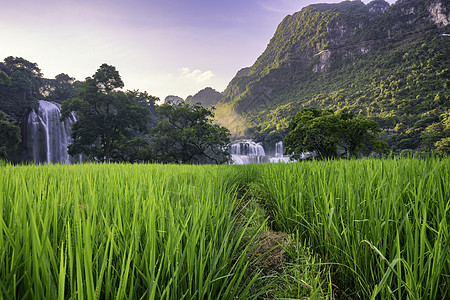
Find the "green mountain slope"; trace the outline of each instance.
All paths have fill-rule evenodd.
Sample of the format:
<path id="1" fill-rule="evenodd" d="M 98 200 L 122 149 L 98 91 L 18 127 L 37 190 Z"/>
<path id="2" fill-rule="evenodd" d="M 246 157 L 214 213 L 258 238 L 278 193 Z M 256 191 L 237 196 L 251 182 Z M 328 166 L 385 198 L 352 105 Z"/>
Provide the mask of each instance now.
<path id="1" fill-rule="evenodd" d="M 325 4 L 311 5 L 284 19 L 277 29 L 267 48 L 248 71 L 235 77 L 228 86 L 218 106 L 217 115 L 222 124 L 229 127 L 235 136 L 252 136 L 264 140 L 278 139 L 285 134 L 288 122 L 300 109 L 311 106 L 338 109 L 348 108 L 378 121 L 383 128 L 393 128 L 401 122 L 406 128 L 416 130 L 416 136 L 429 125 L 439 121 L 439 117 L 450 108 L 450 0 L 400 0 L 392 6 L 381 0 L 376 0 L 366 5 L 359 1 L 348 1 L 337 4 Z M 413 148 L 418 145 L 409 146 L 404 148 Z"/>

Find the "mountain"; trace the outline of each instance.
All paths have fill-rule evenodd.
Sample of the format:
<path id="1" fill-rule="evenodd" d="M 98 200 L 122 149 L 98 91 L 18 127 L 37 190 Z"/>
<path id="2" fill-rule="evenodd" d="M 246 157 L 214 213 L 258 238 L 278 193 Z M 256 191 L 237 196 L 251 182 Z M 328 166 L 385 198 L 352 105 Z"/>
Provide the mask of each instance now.
<path id="1" fill-rule="evenodd" d="M 200 103 L 202 106 L 207 108 L 216 105 L 223 96 L 222 93 L 219 92 L 209 87 L 206 88 L 200 91 L 193 96 L 191 96 L 191 95 L 187 97 L 185 102 L 191 104 L 195 104 Z"/>
<path id="2" fill-rule="evenodd" d="M 171 95 L 167 96 L 164 100 L 164 104 L 174 104 L 183 103 L 184 101 L 181 97 L 173 95 Z"/>
<path id="3" fill-rule="evenodd" d="M 321 4 L 311 5 L 292 15 L 287 16 L 280 24 L 265 50 L 251 67 L 239 72 L 231 81 L 217 107 L 216 116 L 221 124 L 228 127 L 235 137 L 255 137 L 261 140 L 278 140 L 284 136 L 290 119 L 302 108 L 313 106 L 338 110 L 346 108 L 374 119 L 384 128 L 389 129 L 401 123 L 408 129 L 417 130 L 417 135 L 429 125 L 439 121 L 439 116 L 450 108 L 450 0 L 399 0 L 391 6 L 383 0 L 375 0 L 366 5 L 359 1 L 347 1 L 336 4 Z"/>

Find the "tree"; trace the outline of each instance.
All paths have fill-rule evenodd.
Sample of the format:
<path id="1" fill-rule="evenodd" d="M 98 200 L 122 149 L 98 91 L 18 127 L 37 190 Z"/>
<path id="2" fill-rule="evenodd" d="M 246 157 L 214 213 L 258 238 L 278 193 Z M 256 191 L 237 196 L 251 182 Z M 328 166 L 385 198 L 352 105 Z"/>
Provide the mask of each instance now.
<path id="1" fill-rule="evenodd" d="M 139 105 L 123 92 L 116 90 L 124 85 L 115 67 L 106 64 L 102 64 L 93 77 L 86 78 L 82 89 L 77 97 L 69 99 L 63 102 L 61 108 L 62 120 L 69 117 L 74 111 L 79 119 L 73 124 L 71 136 L 73 141 L 68 150 L 69 154 L 73 156 L 82 153 L 86 155 L 92 160 L 109 162 L 126 139 L 130 137 L 133 131 L 138 131 L 142 132 L 146 131 L 147 117 L 149 110 Z"/>
<path id="2" fill-rule="evenodd" d="M 106 95 L 119 88 L 123 88 L 124 84 L 117 70 L 112 66 L 106 64 L 102 64 L 95 74 L 93 78 L 93 82 L 97 88 L 97 92 L 98 91 Z"/>
<path id="3" fill-rule="evenodd" d="M 32 108 L 37 108 L 38 104 L 37 100 L 42 97 L 40 90 L 42 82 L 42 74 L 37 65 L 26 60 L 20 57 L 15 57 L 9 56 L 2 62 L 0 62 L 0 71 L 7 75 L 10 79 L 10 84 L 6 85 L 0 84 L 0 108 L 21 126 L 22 123 L 26 115 L 30 110 Z"/>
<path id="4" fill-rule="evenodd" d="M 445 157 L 448 157 L 450 154 L 450 137 L 446 137 L 436 142 L 435 145 L 437 152 L 441 155 Z"/>
<path id="5" fill-rule="evenodd" d="M 337 156 L 337 146 L 340 142 L 341 123 L 338 117 L 334 114 L 332 110 L 321 110 L 314 107 L 310 107 L 302 110 L 296 114 L 289 124 L 289 132 L 283 144 L 285 148 L 285 154 L 292 154 L 292 159 L 300 159 L 302 153 L 316 151 L 320 158 L 332 158 Z"/>
<path id="6" fill-rule="evenodd" d="M 438 153 L 444 156 L 448 156 L 450 153 L 450 112 L 448 112 L 440 115 L 440 121 L 432 124 L 425 128 L 425 129 L 421 134 L 422 143 L 430 150 L 437 150 Z"/>
<path id="7" fill-rule="evenodd" d="M 0 159 L 8 159 L 8 151 L 16 149 L 21 140 L 20 128 L 12 122 L 8 120 L 7 114 L 0 110 Z"/>
<path id="8" fill-rule="evenodd" d="M 160 99 L 156 97 L 151 95 L 150 95 L 146 92 L 140 92 L 139 90 L 136 90 L 132 91 L 127 91 L 127 96 L 135 102 L 141 106 L 149 109 L 150 111 L 149 115 L 148 116 L 148 122 L 147 126 L 149 129 L 157 125 L 156 105 L 154 104 Z"/>
<path id="9" fill-rule="evenodd" d="M 129 139 L 124 139 L 119 142 L 116 149 L 112 154 L 112 158 L 115 161 L 129 162 L 133 163 L 138 162 L 151 162 L 155 161 L 155 157 L 154 152 L 149 143 L 148 138 L 140 136 Z"/>
<path id="10" fill-rule="evenodd" d="M 151 162 L 155 160 L 154 152 L 150 145 L 151 140 L 146 131 L 144 132 L 139 132 L 133 131 L 130 137 L 121 141 L 116 148 L 116 149 L 112 154 L 112 158 L 116 161 L 139 162 Z M 150 95 L 146 92 L 141 92 L 136 90 L 134 91 L 127 91 L 126 94 L 128 98 L 137 104 L 149 110 L 146 127 L 150 130 L 152 128 L 157 125 L 157 118 L 156 114 L 155 103 L 159 98 Z"/>
<path id="11" fill-rule="evenodd" d="M 349 158 L 363 152 L 374 150 L 381 153 L 387 153 L 387 145 L 384 143 L 376 139 L 381 130 L 380 126 L 373 120 L 369 120 L 360 114 L 355 118 L 354 113 L 344 109 L 337 115 L 342 122 L 341 129 L 341 134 L 342 142 L 341 146 L 345 149 L 345 153 Z"/>
<path id="12" fill-rule="evenodd" d="M 360 114 L 355 118 L 353 113 L 345 109 L 336 115 L 332 110 L 321 110 L 314 107 L 310 107 L 302 110 L 296 114 L 289 124 L 290 131 L 284 140 L 285 154 L 292 154 L 292 159 L 300 159 L 303 152 L 316 152 L 319 157 L 324 159 L 329 158 L 334 158 L 338 156 L 338 149 L 342 150 L 340 155 L 349 157 L 372 150 L 383 153 L 387 152 L 385 143 L 377 140 L 376 136 L 381 130 L 378 124 L 374 120 L 369 120 Z"/>
<path id="13" fill-rule="evenodd" d="M 165 163 L 188 163 L 192 164 L 211 163 L 219 164 L 228 162 L 231 156 L 225 148 L 230 142 L 228 129 L 224 128 L 213 122 L 214 115 L 212 111 L 199 105 L 192 105 L 180 103 L 173 105 L 165 104 L 158 107 L 156 109 L 159 120 L 157 126 L 152 129 L 152 144 L 156 160 Z"/>
<path id="14" fill-rule="evenodd" d="M 432 150 L 434 147 L 435 143 L 449 135 L 448 134 L 445 125 L 441 122 L 437 122 L 428 126 L 422 131 L 420 135 L 422 142 L 422 143 L 428 150 Z"/>
<path id="15" fill-rule="evenodd" d="M 0 83 L 1 85 L 5 85 L 7 86 L 11 85 L 11 81 L 9 77 L 5 72 L 0 70 Z"/>
<path id="16" fill-rule="evenodd" d="M 70 98 L 76 97 L 82 84 L 80 81 L 76 81 L 75 78 L 71 77 L 66 74 L 63 73 L 56 75 L 54 79 L 44 79 L 44 93 L 46 96 L 46 100 L 51 101 L 58 102 L 60 103 Z"/>

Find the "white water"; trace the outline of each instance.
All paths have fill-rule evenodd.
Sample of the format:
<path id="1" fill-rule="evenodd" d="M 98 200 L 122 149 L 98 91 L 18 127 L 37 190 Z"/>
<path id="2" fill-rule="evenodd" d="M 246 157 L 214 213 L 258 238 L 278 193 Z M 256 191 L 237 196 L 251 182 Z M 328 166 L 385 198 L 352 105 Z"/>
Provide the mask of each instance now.
<path id="1" fill-rule="evenodd" d="M 237 141 L 230 145 L 230 151 L 232 158 L 234 164 L 241 164 L 264 163 L 270 163 L 289 162 L 289 156 L 283 156 L 283 150 L 282 141 L 278 142 L 275 146 L 275 156 L 266 155 L 266 152 L 263 147 L 260 143 L 256 143 L 250 140 L 241 140 Z"/>
<path id="2" fill-rule="evenodd" d="M 283 157 L 284 153 L 283 154 L 284 150 L 282 141 L 280 141 L 275 144 L 275 157 Z"/>
<path id="3" fill-rule="evenodd" d="M 61 116 L 60 111 L 60 104 L 43 100 L 39 100 L 39 107 L 37 111 L 33 110 L 28 116 L 27 131 L 27 144 L 29 156 L 29 160 L 38 163 L 66 163 L 68 164 L 75 161 L 67 152 L 67 146 L 71 143 L 70 132 L 72 125 L 77 119 L 74 115 L 62 122 L 59 120 Z"/>

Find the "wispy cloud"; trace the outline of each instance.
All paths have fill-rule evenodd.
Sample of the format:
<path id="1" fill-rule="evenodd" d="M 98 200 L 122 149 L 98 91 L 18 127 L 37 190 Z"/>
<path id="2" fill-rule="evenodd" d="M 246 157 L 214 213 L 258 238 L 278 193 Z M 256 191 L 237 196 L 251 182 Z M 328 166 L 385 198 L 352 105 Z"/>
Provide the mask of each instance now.
<path id="1" fill-rule="evenodd" d="M 215 74 L 211 71 L 210 70 L 206 71 L 202 71 L 198 69 L 192 70 L 191 71 L 189 67 L 184 67 L 178 70 L 180 71 L 180 72 L 183 77 L 189 78 L 194 80 L 197 82 L 203 82 L 207 81 L 215 76 Z"/>
<path id="2" fill-rule="evenodd" d="M 265 10 L 269 12 L 278 13 L 286 13 L 286 10 L 284 9 L 277 8 L 269 4 L 270 3 L 259 2 L 259 5 Z"/>

